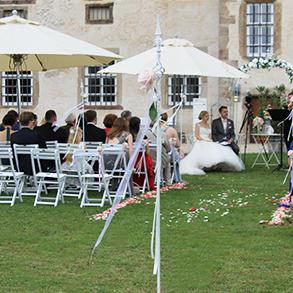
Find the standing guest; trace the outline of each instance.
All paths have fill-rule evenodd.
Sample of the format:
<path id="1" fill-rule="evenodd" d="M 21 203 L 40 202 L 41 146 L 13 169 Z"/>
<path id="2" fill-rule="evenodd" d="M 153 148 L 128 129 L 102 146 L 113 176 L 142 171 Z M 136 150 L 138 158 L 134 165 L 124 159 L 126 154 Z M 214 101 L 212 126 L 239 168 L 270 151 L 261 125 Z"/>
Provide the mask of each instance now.
<path id="1" fill-rule="evenodd" d="M 7 115 L 9 115 L 13 117 L 14 121 L 15 121 L 13 126 L 12 129 L 14 131 L 16 131 L 20 129 L 19 116 L 19 115 L 15 110 L 11 110 L 7 112 Z M 4 130 L 4 125 L 2 124 L 0 124 L 0 131 Z"/>
<path id="2" fill-rule="evenodd" d="M 15 123 L 15 120 L 13 116 L 8 114 L 7 114 L 3 117 L 2 124 L 3 128 L 5 129 L 0 132 L 0 141 L 3 142 L 9 142 L 11 138 L 11 134 L 15 132 L 14 130 L 13 132 L 13 127 Z"/>
<path id="3" fill-rule="evenodd" d="M 145 157 L 146 167 L 145 165 L 147 176 L 150 190 L 154 190 L 155 189 L 154 178 L 153 166 L 152 159 L 147 142 L 148 141 L 144 141 L 145 147 Z M 141 120 L 137 117 L 131 117 L 131 118 L 129 122 L 129 130 L 131 134 L 133 137 L 133 141 L 135 142 L 140 129 Z M 144 183 L 145 177 L 145 175 L 141 175 L 135 174 L 133 178 L 133 182 L 139 186 L 142 187 Z M 140 169 L 141 167 L 142 159 L 142 155 L 143 154 L 139 153 L 135 165 L 135 169 Z"/>
<path id="4" fill-rule="evenodd" d="M 108 135 L 112 127 L 114 122 L 118 117 L 117 115 L 113 114 L 107 114 L 104 118 L 103 123 L 105 127 L 106 135 Z"/>
<path id="5" fill-rule="evenodd" d="M 85 141 L 88 142 L 100 142 L 105 143 L 106 139 L 106 131 L 96 126 L 97 122 L 97 115 L 96 111 L 92 110 L 89 110 L 85 112 L 85 119 L 86 123 L 85 128 Z"/>
<path id="6" fill-rule="evenodd" d="M 65 130 L 55 125 L 57 121 L 57 115 L 55 111 L 53 110 L 48 110 L 45 114 L 45 122 L 43 125 L 36 128 L 37 133 L 41 136 L 42 136 L 45 141 L 58 141 L 58 143 L 66 143 L 67 139 Z"/>
<path id="7" fill-rule="evenodd" d="M 76 116 L 72 113 L 70 114 L 69 114 L 65 120 L 66 125 L 59 127 L 64 130 L 64 133 L 66 133 L 67 143 L 70 135 L 70 129 L 75 126 L 76 122 Z"/>
<path id="8" fill-rule="evenodd" d="M 37 133 L 38 132 L 33 131 L 34 123 L 34 116 L 32 112 L 26 111 L 20 114 L 20 122 L 21 128 L 19 131 L 15 132 L 11 135 L 11 143 L 12 149 L 14 144 L 27 145 L 35 144 L 39 145 L 40 148 L 46 148 L 46 143 L 42 136 Z M 19 163 L 20 171 L 24 172 L 27 175 L 33 175 L 32 171 L 31 160 L 30 155 L 19 155 L 18 160 L 19 158 Z"/>
<path id="9" fill-rule="evenodd" d="M 228 119 L 229 111 L 228 113 L 228 108 L 225 106 L 220 106 L 219 111 L 220 117 L 212 121 L 212 140 L 221 144 L 224 145 L 231 147 L 235 154 L 239 155 L 239 148 L 235 141 L 234 122 L 230 119 Z"/>

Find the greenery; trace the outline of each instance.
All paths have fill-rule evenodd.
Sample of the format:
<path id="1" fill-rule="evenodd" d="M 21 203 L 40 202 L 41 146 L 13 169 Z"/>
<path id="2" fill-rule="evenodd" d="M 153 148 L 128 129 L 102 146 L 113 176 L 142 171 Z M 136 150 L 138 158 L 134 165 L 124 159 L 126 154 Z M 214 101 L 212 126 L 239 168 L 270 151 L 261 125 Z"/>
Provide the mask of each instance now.
<path id="1" fill-rule="evenodd" d="M 189 183 L 187 190 L 173 190 L 163 194 L 161 202 L 162 210 L 162 292 L 174 293 L 211 292 L 292 292 L 293 284 L 291 258 L 293 252 L 292 239 L 293 227 L 289 224 L 278 227 L 270 227 L 258 224 L 261 219 L 269 219 L 276 206 L 271 197 L 280 197 L 286 192 L 287 186 L 281 185 L 286 172 L 275 172 L 261 167 L 249 168 L 243 173 L 210 173 L 205 176 L 184 177 Z M 13 207 L 1 204 L 0 263 L 0 292 L 135 292 L 155 292 L 156 279 L 152 274 L 153 261 L 150 257 L 150 241 L 154 203 L 152 199 L 119 210 L 101 246 L 90 260 L 91 249 L 104 223 L 90 221 L 89 216 L 96 212 L 96 208 L 80 209 L 77 199 L 67 199 L 65 204 L 54 208 L 46 206 L 32 207 L 33 198 L 25 198 L 24 203 L 18 203 Z M 186 212 L 192 207 L 207 209 L 197 214 L 188 224 Z M 249 155 L 248 165 L 251 166 L 254 156 Z"/>
<path id="2" fill-rule="evenodd" d="M 259 111 L 259 116 L 262 117 L 264 112 L 269 108 L 282 108 L 288 105 L 287 96 L 287 95 L 290 91 L 290 90 L 286 88 L 284 84 L 281 84 L 271 89 L 267 87 L 263 86 L 260 85 L 256 87 L 257 93 L 258 91 Z"/>

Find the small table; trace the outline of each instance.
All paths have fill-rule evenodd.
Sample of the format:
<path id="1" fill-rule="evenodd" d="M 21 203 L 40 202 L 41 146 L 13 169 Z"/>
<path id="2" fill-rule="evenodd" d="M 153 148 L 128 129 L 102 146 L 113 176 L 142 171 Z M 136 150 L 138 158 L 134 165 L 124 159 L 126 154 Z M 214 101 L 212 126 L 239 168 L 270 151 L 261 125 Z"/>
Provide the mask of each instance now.
<path id="1" fill-rule="evenodd" d="M 278 147 L 281 134 L 271 134 L 253 133 L 252 135 L 253 139 L 256 144 L 258 148 L 258 153 L 252 165 L 252 169 L 255 165 L 262 165 L 266 166 L 267 169 L 270 169 L 270 166 L 275 166 L 280 164 L 280 161 L 276 153 Z M 274 144 L 273 145 L 270 139 L 275 137 L 277 141 L 278 138 L 278 143 Z M 276 159 L 276 163 L 271 163 L 271 162 L 274 157 Z"/>

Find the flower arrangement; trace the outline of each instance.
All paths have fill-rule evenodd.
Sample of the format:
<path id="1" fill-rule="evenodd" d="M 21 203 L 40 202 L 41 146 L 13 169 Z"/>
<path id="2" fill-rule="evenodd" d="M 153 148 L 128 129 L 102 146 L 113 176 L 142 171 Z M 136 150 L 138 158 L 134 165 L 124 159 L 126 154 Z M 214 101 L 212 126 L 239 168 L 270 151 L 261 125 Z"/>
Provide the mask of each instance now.
<path id="1" fill-rule="evenodd" d="M 271 56 L 273 57 L 262 58 L 264 57 L 259 58 L 255 58 L 247 64 L 242 65 L 239 69 L 241 71 L 245 73 L 253 69 L 266 69 L 277 68 L 281 68 L 285 69 L 287 75 L 291 83 L 293 80 L 293 65 L 282 59 L 278 59 L 277 57 Z"/>
<path id="2" fill-rule="evenodd" d="M 264 119 L 262 117 L 258 116 L 254 118 L 253 121 L 253 128 L 254 128 L 258 131 L 256 132 L 260 132 L 262 131 L 262 127 L 264 124 Z"/>

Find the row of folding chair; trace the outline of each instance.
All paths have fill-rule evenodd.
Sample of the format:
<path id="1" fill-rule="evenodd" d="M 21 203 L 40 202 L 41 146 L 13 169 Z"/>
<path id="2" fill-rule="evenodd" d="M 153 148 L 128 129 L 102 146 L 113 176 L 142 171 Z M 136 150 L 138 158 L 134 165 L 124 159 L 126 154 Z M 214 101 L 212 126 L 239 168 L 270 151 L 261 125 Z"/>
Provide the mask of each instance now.
<path id="1" fill-rule="evenodd" d="M 35 201 L 34 205 L 41 204 L 51 204 L 56 206 L 59 201 L 64 201 L 64 196 L 76 196 L 82 198 L 81 203 L 81 207 L 89 205 L 97 205 L 88 197 L 88 190 L 98 190 L 105 189 L 100 205 L 103 205 L 106 198 L 110 201 L 109 184 L 111 178 L 121 179 L 123 175 L 121 173 L 125 171 L 127 165 L 125 152 L 120 145 L 115 146 L 109 145 L 103 147 L 104 151 L 99 154 L 96 150 L 101 144 L 95 145 L 91 144 L 91 148 L 95 151 L 90 154 L 91 160 L 89 163 L 88 151 L 84 152 L 78 145 L 68 144 L 57 144 L 54 143 L 46 145 L 50 148 L 39 150 L 37 145 L 14 145 L 14 151 L 17 170 L 20 170 L 19 160 L 21 159 L 21 156 L 31 156 L 32 175 L 24 175 L 24 186 L 19 193 L 22 195 L 30 195 L 35 196 Z M 71 154 L 75 159 L 80 161 L 81 156 L 86 165 L 90 164 L 92 169 L 96 162 L 99 166 L 99 174 L 86 174 L 85 169 L 79 168 L 70 172 L 66 171 L 62 171 L 61 166 L 60 157 L 68 155 Z M 80 183 L 79 190 L 75 190 L 70 193 L 66 193 L 65 184 L 68 177 L 78 178 Z M 104 156 L 114 156 L 114 161 L 113 168 L 105 170 L 103 160 Z M 42 169 L 42 161 L 53 161 L 54 165 L 54 172 Z M 42 193 L 48 194 L 50 189 L 57 189 L 57 193 L 53 201 L 46 197 L 42 196 Z M 82 166 L 80 163 L 75 166 Z M 116 193 L 113 191 L 112 196 Z M 106 165 L 107 169 L 110 166 Z M 96 158 L 92 155 L 95 154 Z"/>

